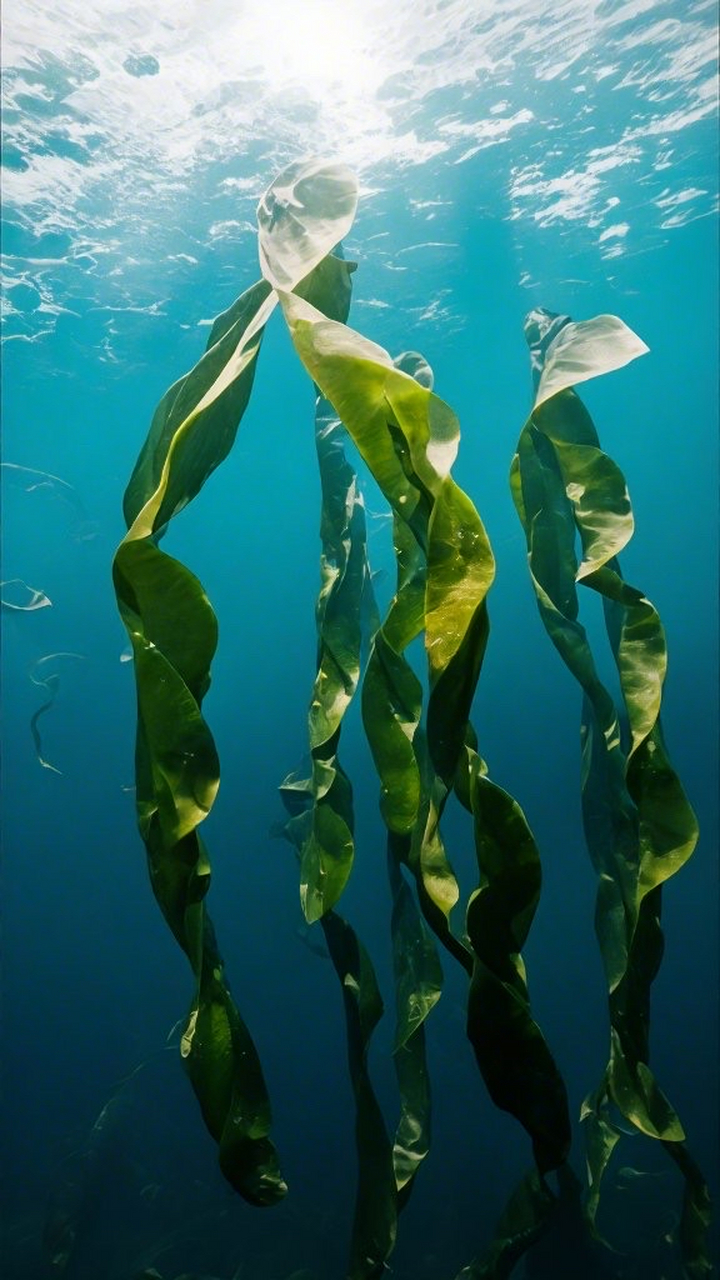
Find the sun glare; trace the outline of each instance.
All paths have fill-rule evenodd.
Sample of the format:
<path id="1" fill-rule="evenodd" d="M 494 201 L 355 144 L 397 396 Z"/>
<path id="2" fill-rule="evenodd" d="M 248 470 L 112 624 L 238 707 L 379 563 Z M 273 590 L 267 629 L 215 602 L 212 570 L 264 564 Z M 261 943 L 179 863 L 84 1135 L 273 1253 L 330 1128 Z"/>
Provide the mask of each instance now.
<path id="1" fill-rule="evenodd" d="M 246 9 L 236 28 L 238 36 L 242 35 L 246 55 L 259 67 L 273 89 L 279 90 L 286 86 L 301 85 L 315 98 L 324 100 L 356 98 L 376 88 L 386 73 L 378 50 L 372 48 L 371 7 L 353 0 L 273 0 L 272 4 L 258 0 Z"/>

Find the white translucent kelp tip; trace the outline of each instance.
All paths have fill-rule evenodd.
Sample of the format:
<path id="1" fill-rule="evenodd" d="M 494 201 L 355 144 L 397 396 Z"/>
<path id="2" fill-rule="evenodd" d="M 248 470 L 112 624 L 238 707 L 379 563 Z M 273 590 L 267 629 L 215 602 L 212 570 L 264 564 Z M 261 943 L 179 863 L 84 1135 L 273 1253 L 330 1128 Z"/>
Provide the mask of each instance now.
<path id="1" fill-rule="evenodd" d="M 566 324 L 548 347 L 535 400 L 535 408 L 563 390 L 595 377 L 622 367 L 636 358 L 647 353 L 650 348 L 622 321 L 613 315 L 600 315 L 590 320 Z"/>
<path id="2" fill-rule="evenodd" d="M 260 266 L 263 276 L 277 289 L 290 292 L 346 235 L 354 219 L 358 197 L 357 177 L 347 166 L 316 159 L 294 162 L 282 171 L 261 198 L 257 209 Z"/>

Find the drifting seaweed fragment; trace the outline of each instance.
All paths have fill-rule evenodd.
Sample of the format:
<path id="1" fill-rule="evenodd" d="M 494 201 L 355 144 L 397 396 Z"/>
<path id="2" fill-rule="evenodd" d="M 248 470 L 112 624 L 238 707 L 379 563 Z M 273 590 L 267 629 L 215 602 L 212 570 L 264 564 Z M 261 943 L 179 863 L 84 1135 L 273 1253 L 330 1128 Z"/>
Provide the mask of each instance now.
<path id="1" fill-rule="evenodd" d="M 52 601 L 43 591 L 32 587 L 19 578 L 13 578 L 0 582 L 0 591 L 10 587 L 19 586 L 30 597 L 26 604 L 18 603 L 9 598 L 10 593 L 1 595 L 0 602 L 3 608 L 14 611 L 25 612 L 32 612 L 45 607 L 52 607 Z"/>
<path id="2" fill-rule="evenodd" d="M 7 472 L 10 480 L 27 495 L 46 491 L 61 502 L 71 512 L 71 532 L 75 541 L 80 542 L 90 541 L 96 537 L 98 532 L 97 524 L 89 519 L 84 505 L 75 487 L 57 475 L 35 468 L 29 467 L 12 462 L 5 461 L 0 464 L 0 468 Z"/>
<path id="3" fill-rule="evenodd" d="M 60 659 L 74 659 L 84 661 L 86 656 L 72 652 L 56 652 L 44 656 L 38 659 L 28 674 L 32 683 L 46 690 L 50 696 L 31 717 L 30 726 L 38 762 L 42 767 L 58 774 L 63 774 L 61 770 L 44 758 L 41 736 L 38 727 L 39 719 L 53 706 L 60 687 L 60 677 L 58 673 L 53 671 L 46 675 L 39 675 L 40 670 L 47 664 Z"/>

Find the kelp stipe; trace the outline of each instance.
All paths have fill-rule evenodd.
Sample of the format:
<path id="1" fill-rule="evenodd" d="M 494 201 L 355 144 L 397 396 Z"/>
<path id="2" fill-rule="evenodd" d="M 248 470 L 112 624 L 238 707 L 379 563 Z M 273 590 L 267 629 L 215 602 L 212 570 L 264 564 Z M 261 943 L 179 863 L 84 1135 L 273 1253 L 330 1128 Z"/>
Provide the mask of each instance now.
<path id="1" fill-rule="evenodd" d="M 197 493 L 231 447 L 250 394 L 265 324 L 277 303 L 276 281 L 286 290 L 298 286 L 321 307 L 327 294 L 327 271 L 322 261 L 351 225 L 357 198 L 355 176 L 342 166 L 313 161 L 290 166 L 264 196 L 258 210 L 262 280 L 244 293 L 213 325 L 205 355 L 191 372 L 174 384 L 160 402 L 125 495 L 124 508 L 128 531 L 116 554 L 112 570 L 118 606 L 133 647 L 137 692 L 136 797 L 139 828 L 146 846 L 151 883 L 159 905 L 195 976 L 195 995 L 181 1044 L 181 1053 L 208 1128 L 218 1144 L 221 1169 L 236 1190 L 254 1205 L 274 1204 L 286 1191 L 270 1136 L 270 1105 L 258 1055 L 225 980 L 222 960 L 204 901 L 210 883 L 210 864 L 197 829 L 214 804 L 219 784 L 219 764 L 212 736 L 201 712 L 218 635 L 214 613 L 197 577 L 158 546 L 169 522 Z"/>
<path id="2" fill-rule="evenodd" d="M 666 641 L 658 613 L 644 594 L 624 581 L 617 556 L 633 534 L 633 517 L 624 476 L 600 447 L 596 430 L 573 385 L 622 366 L 648 349 L 617 317 L 605 316 L 579 323 L 540 309 L 528 316 L 525 327 L 537 389 L 532 412 L 521 433 L 511 471 L 511 492 L 526 535 L 530 573 L 545 629 L 583 690 L 581 726 L 582 804 L 586 843 L 599 880 L 595 923 L 608 987 L 611 1039 L 609 1060 L 600 1084 L 583 1104 L 589 1178 L 587 1215 L 594 1230 L 602 1177 L 621 1134 L 612 1109 L 636 1130 L 660 1141 L 685 1178 L 684 1200 L 678 1235 L 687 1278 L 696 1280 L 711 1273 L 706 1237 L 710 1214 L 708 1189 L 685 1145 L 682 1123 L 661 1091 L 649 1067 L 650 990 L 662 958 L 661 887 L 692 855 L 698 836 L 697 822 L 665 749 L 660 722 L 662 689 L 666 668 Z M 598 677 L 589 640 L 579 620 L 578 583 L 600 594 L 607 633 L 618 674 L 622 704 L 620 710 Z"/>

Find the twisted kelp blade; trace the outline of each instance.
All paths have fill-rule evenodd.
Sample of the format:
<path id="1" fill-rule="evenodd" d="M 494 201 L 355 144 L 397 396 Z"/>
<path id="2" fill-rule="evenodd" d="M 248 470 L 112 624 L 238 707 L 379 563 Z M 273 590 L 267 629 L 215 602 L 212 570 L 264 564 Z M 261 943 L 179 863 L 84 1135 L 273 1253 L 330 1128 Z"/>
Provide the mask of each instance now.
<path id="1" fill-rule="evenodd" d="M 157 539 L 173 515 L 192 499 L 229 450 L 250 394 L 264 324 L 277 301 L 267 281 L 248 290 L 213 326 L 206 354 L 192 371 L 172 387 L 160 403 L 124 500 L 129 530 L 115 558 L 114 577 L 119 606 L 133 645 L 138 693 L 138 727 L 136 757 L 138 818 L 147 849 L 154 892 L 173 932 L 189 958 L 196 980 L 195 996 L 181 1050 L 210 1131 L 219 1143 L 221 1167 L 232 1185 L 254 1204 L 270 1204 L 286 1192 L 269 1136 L 270 1107 L 257 1055 L 225 982 L 222 961 L 203 901 L 210 881 L 209 862 L 196 830 L 213 803 L 220 775 L 213 741 L 201 711 L 217 634 L 214 615 L 196 577 L 157 548 Z M 318 300 L 326 294 L 327 276 L 319 276 Z M 304 280 L 305 291 L 313 298 L 313 281 Z"/>
<path id="2" fill-rule="evenodd" d="M 284 831 L 300 852 L 302 903 L 308 915 L 308 867 L 313 873 L 314 894 L 329 939 L 339 918 L 329 909 L 336 865 L 332 846 L 318 838 L 318 818 L 327 810 L 344 819 L 347 838 L 353 836 L 348 782 L 345 814 L 339 813 L 334 795 L 336 776 L 343 775 L 336 757 L 343 717 L 357 686 L 365 626 L 377 625 L 367 553 L 365 518 L 356 476 L 345 455 L 346 433 L 330 404 L 320 396 L 316 414 L 316 440 L 322 492 L 321 539 L 321 586 L 316 608 L 318 636 L 318 666 L 309 715 L 313 776 L 305 782 L 282 786 L 283 799 L 291 814 Z M 364 1049 L 358 1059 L 358 1016 L 361 1034 L 368 1042 L 373 1024 L 362 1011 L 374 1007 L 378 1017 L 381 1007 L 369 959 L 346 924 L 336 940 L 333 957 L 345 995 L 349 1052 L 356 1102 L 359 1168 L 350 1274 L 360 1277 L 380 1274 L 394 1242 L 396 1213 L 407 1198 L 415 1172 L 427 1152 L 429 1137 L 429 1089 L 421 1022 L 439 994 L 441 975 L 430 937 L 421 951 L 436 963 L 431 975 L 417 953 L 419 917 L 407 889 L 399 876 L 394 882 L 393 947 L 398 985 L 398 1038 L 395 1057 L 401 1096 L 401 1114 L 394 1144 L 391 1149 L 368 1076 Z M 348 982 L 353 992 L 358 981 L 358 1010 L 348 1003 Z M 359 978 L 347 974 L 347 964 L 352 962 L 356 947 Z M 308 861 L 308 850 L 323 855 Z M 418 987 L 422 976 L 427 1001 Z"/>
<path id="3" fill-rule="evenodd" d="M 308 923 L 318 919 L 339 900 L 351 871 L 354 853 L 352 790 L 337 756 L 343 717 L 354 695 L 360 675 L 364 595 L 369 579 L 364 511 L 354 471 L 345 457 L 342 427 L 330 405 L 319 396 L 316 409 L 315 437 L 322 491 L 321 534 L 321 584 L 316 607 L 318 639 L 317 669 L 308 716 L 309 741 L 312 763 L 312 805 L 309 828 L 300 850 L 300 900 Z"/>
<path id="4" fill-rule="evenodd" d="M 467 588 L 455 594 L 456 611 L 448 636 L 440 625 L 442 610 L 426 581 L 423 593 L 432 600 L 430 612 L 437 634 L 428 627 L 428 656 L 435 671 L 450 663 L 454 650 L 460 650 L 468 632 L 482 612 L 482 597 L 488 574 L 487 541 L 476 513 L 447 472 L 460 436 L 457 420 L 450 407 L 393 364 L 387 352 L 345 326 L 331 323 L 301 299 L 283 293 L 281 301 L 295 347 L 306 368 L 340 416 L 399 521 L 406 525 L 438 578 L 442 578 L 447 532 L 451 526 L 460 544 L 467 533 L 467 556 L 461 555 L 454 564 Z M 455 877 L 435 840 L 424 887 L 437 908 L 446 918 L 458 896 Z M 435 503 L 444 508 L 446 521 L 438 521 L 438 536 L 433 543 L 430 513 Z M 433 742 L 438 748 L 447 746 L 443 735 L 436 735 Z M 419 619 L 422 628 L 428 611 L 425 599 Z M 473 591 L 477 596 L 475 613 L 472 606 Z M 473 526 L 466 529 L 472 511 Z"/>
<path id="5" fill-rule="evenodd" d="M 418 880 L 446 920 L 457 897 L 457 886 L 445 858 L 437 829 L 445 797 L 455 780 L 459 756 L 464 747 L 469 711 L 487 636 L 486 596 L 495 569 L 485 531 L 472 503 L 448 475 L 459 437 L 458 423 L 450 407 L 391 364 L 388 355 L 342 325 L 331 325 L 295 298 L 281 298 L 297 349 L 310 372 L 337 409 L 396 514 L 396 530 L 404 525 L 409 536 L 396 537 L 400 584 L 387 618 L 376 635 L 368 668 L 364 707 L 365 726 L 376 763 L 382 769 L 383 809 L 397 837 L 412 829 L 414 849 L 406 855 L 418 869 Z M 570 1140 L 564 1087 L 539 1030 L 530 1017 L 524 993 L 525 1046 L 536 1049 L 529 1075 L 535 1075 L 539 1053 L 544 1055 L 541 1092 L 546 1113 L 534 1125 L 534 1136 L 544 1169 L 564 1160 Z M 417 756 L 420 690 L 401 653 L 424 626 L 430 673 L 427 752 Z M 512 1000 L 506 1009 L 509 1025 L 518 1026 L 518 1000 Z M 519 1087 L 513 1093 L 514 1109 L 528 1116 Z M 514 955 L 525 940 L 526 927 L 510 938 Z M 534 887 L 523 907 L 529 924 L 536 899 Z M 533 843 L 535 882 L 539 874 L 539 863 Z M 500 987 L 510 975 L 500 972 Z M 506 948 L 499 964 L 510 959 Z M 506 846 L 513 846 L 514 826 Z"/>
<path id="6" fill-rule="evenodd" d="M 343 989 L 348 1041 L 348 1060 L 356 1107 L 356 1140 L 358 1155 L 358 1180 L 348 1280 L 379 1280 L 385 1273 L 387 1260 L 394 1247 L 397 1225 L 397 1201 L 392 1148 L 367 1069 L 367 1057 L 370 1039 L 384 1009 L 370 958 L 351 927 L 334 912 L 327 912 L 321 922 L 332 961 Z"/>
<path id="7" fill-rule="evenodd" d="M 372 1033 L 383 1009 L 371 961 L 351 927 L 332 910 L 349 874 L 354 850 L 351 786 L 338 757 L 343 718 L 358 685 L 365 627 L 373 611 L 367 605 L 372 590 L 368 563 L 364 509 L 355 472 L 345 454 L 346 433 L 330 404 L 319 395 L 316 406 L 315 435 L 321 485 L 321 583 L 315 611 L 318 637 L 317 667 L 308 719 L 313 775 L 303 783 L 282 786 L 283 799 L 291 815 L 284 833 L 298 848 L 301 900 L 307 920 L 321 919 L 327 945 L 343 991 L 350 1072 L 355 1100 L 358 1173 L 349 1270 L 350 1280 L 371 1280 L 382 1273 L 395 1241 L 397 1206 L 392 1150 L 368 1072 L 367 1051 Z M 346 315 L 349 298 L 349 268 L 334 258 L 337 287 L 325 300 L 338 315 Z"/>
<path id="8" fill-rule="evenodd" d="M 474 1260 L 459 1273 L 455 1280 L 508 1280 L 519 1260 L 543 1233 L 555 1209 L 556 1200 L 537 1170 L 531 1170 L 514 1191 L 505 1208 L 498 1223 L 493 1243 L 487 1254 Z"/>
<path id="9" fill-rule="evenodd" d="M 459 423 L 450 406 L 392 362 L 387 352 L 346 326 L 330 323 L 296 296 L 280 296 L 296 349 L 306 368 L 334 406 L 396 515 L 409 527 L 427 556 L 428 574 L 426 581 L 423 619 L 431 685 L 439 681 L 458 653 L 458 672 L 470 672 L 455 705 L 451 705 L 432 736 L 431 751 L 442 776 L 449 783 L 462 745 L 462 731 L 453 733 L 453 725 L 466 720 L 474 674 L 466 652 L 473 628 L 483 630 L 486 624 L 481 608 L 494 575 L 494 562 L 485 530 L 471 501 L 449 475 L 459 444 Z M 450 679 L 443 691 L 443 702 L 462 685 L 460 680 Z"/>
<path id="10" fill-rule="evenodd" d="M 542 1174 L 563 1164 L 570 1150 L 571 1132 L 566 1088 L 541 1030 L 532 1017 L 523 961 L 521 956 L 540 896 L 541 870 L 538 849 L 521 808 L 511 796 L 487 777 L 485 764 L 471 747 L 467 747 L 457 786 L 459 799 L 473 814 L 480 887 L 469 898 L 466 920 L 468 937 L 475 954 L 468 1001 L 467 1029 L 484 1081 L 495 1104 L 515 1116 L 530 1135 L 537 1167 Z"/>
<path id="11" fill-rule="evenodd" d="M 358 1169 L 348 1280 L 380 1280 L 395 1243 L 398 1206 L 392 1148 L 372 1085 L 367 1062 L 370 1040 L 384 1009 L 371 959 L 352 927 L 332 909 L 325 912 L 320 922 L 331 959 L 342 989 L 345 1015 L 349 1069 L 356 1109 L 355 1128 Z M 290 816 L 279 832 L 294 845 L 299 856 L 306 836 L 314 802 L 312 780 L 289 776 L 281 786 L 281 797 Z"/>
<path id="12" fill-rule="evenodd" d="M 621 367 L 649 351 L 647 345 L 618 317 L 611 315 L 601 315 L 587 321 L 578 322 L 566 321 L 555 335 L 544 353 L 541 374 L 534 405 L 535 409 L 561 391 Z M 559 318 L 540 309 L 529 315 L 526 323 L 528 327 L 548 316 L 553 322 Z"/>
<path id="13" fill-rule="evenodd" d="M 261 199 L 257 209 L 260 266 L 263 277 L 276 289 L 291 292 L 343 239 L 352 225 L 357 207 L 358 185 L 356 176 L 346 165 L 315 158 L 293 162 L 274 180 Z"/>
<path id="14" fill-rule="evenodd" d="M 426 1054 L 424 1022 L 441 996 L 443 975 L 435 943 L 421 916 L 413 893 L 402 872 L 402 846 L 406 841 L 388 834 L 388 870 L 393 900 L 391 928 L 396 995 L 396 1027 L 393 1054 L 401 1101 L 401 1108 L 393 1145 L 393 1161 L 399 1208 L 403 1207 L 409 1196 L 416 1175 L 430 1148 L 431 1134 L 431 1096 Z"/>
<path id="15" fill-rule="evenodd" d="M 213 323 L 204 355 L 191 371 L 175 382 L 164 395 L 156 408 L 147 437 L 142 447 L 125 493 L 123 506 L 127 526 L 131 526 L 147 501 L 160 487 L 168 452 L 186 420 L 190 418 L 221 376 L 231 369 L 234 375 L 223 390 L 219 390 L 198 420 L 186 447 L 186 457 L 182 463 L 175 458 L 170 493 L 163 503 L 168 518 L 196 495 L 209 475 L 222 461 L 232 446 L 238 426 L 250 397 L 263 330 L 262 324 L 275 304 L 269 284 L 262 279 L 249 288 Z M 161 528 L 162 516 L 155 525 Z"/>
<path id="16" fill-rule="evenodd" d="M 219 780 L 219 767 L 213 740 L 200 710 L 216 642 L 216 620 L 199 581 L 184 566 L 158 549 L 149 538 L 121 544 L 115 559 L 114 575 L 120 610 L 133 642 L 138 698 L 138 729 L 136 755 L 136 792 L 139 826 L 146 845 L 152 888 L 173 934 L 187 955 L 197 982 L 191 1017 L 182 1040 L 182 1054 L 208 1127 L 220 1145 L 221 1166 L 230 1183 L 253 1204 L 272 1203 L 286 1191 L 269 1139 L 270 1110 L 261 1070 L 248 1033 L 225 985 L 222 961 L 203 900 L 210 883 L 210 867 L 196 828 L 212 807 Z"/>
<path id="17" fill-rule="evenodd" d="M 438 828 L 445 801 L 455 781 L 460 753 L 464 750 L 470 706 L 487 638 L 485 599 L 495 568 L 486 534 L 474 506 L 449 476 L 459 437 L 458 422 L 449 406 L 392 364 L 387 353 L 343 325 L 331 324 L 295 297 L 280 296 L 295 346 L 308 371 L 335 407 L 393 509 L 399 586 L 387 617 L 375 635 L 363 697 L 364 725 L 381 775 L 383 812 L 390 829 L 391 872 L 401 876 L 401 862 L 412 868 L 425 913 L 443 942 L 470 969 L 474 968 L 471 953 L 450 933 L 449 916 L 459 892 L 443 848 Z M 532 1097 L 545 1107 L 538 1116 L 521 1107 L 521 1085 L 513 1093 L 512 1104 L 531 1128 L 543 1168 L 558 1164 L 567 1156 L 569 1126 L 564 1088 L 540 1031 L 532 1020 L 523 986 L 524 1000 L 511 990 L 499 1036 L 522 1022 L 524 1064 L 531 1078 L 542 1058 L 542 1080 Z M 405 1194 L 429 1140 L 428 1091 L 403 1031 L 399 1044 L 403 1059 L 397 1063 L 404 1103 L 396 1148 L 396 1176 Z M 402 650 L 425 629 L 430 682 L 427 739 L 420 730 L 421 688 L 408 665 Z M 422 1051 L 422 1028 L 426 1011 L 399 1002 L 399 1018 L 418 1035 L 414 1047 Z M 406 1148 L 404 1132 L 418 1122 L 422 1125 L 413 1148 Z M 523 984 L 521 965 L 516 963 L 515 986 Z M 502 978 L 494 986 L 505 991 Z"/>
<path id="18" fill-rule="evenodd" d="M 591 1186 L 588 1211 L 592 1220 L 597 1209 L 601 1178 L 617 1139 L 608 1115 L 611 1102 L 638 1130 L 661 1141 L 687 1178 L 681 1235 L 687 1273 L 702 1274 L 707 1262 L 706 1228 L 709 1214 L 707 1188 L 684 1147 L 682 1124 L 658 1087 L 649 1067 L 650 988 L 660 963 L 663 946 L 660 924 L 661 886 L 690 856 L 697 840 L 697 823 L 663 745 L 659 716 L 666 661 L 665 639 L 657 612 L 643 594 L 623 581 L 616 556 L 632 532 L 632 515 L 623 474 L 600 450 L 595 427 L 569 384 L 618 367 L 647 349 L 621 322 L 605 316 L 578 326 L 545 311 L 530 314 L 525 326 L 534 372 L 541 373 L 536 405 L 521 434 L 511 472 L 511 488 L 528 543 L 530 571 L 544 625 L 585 694 L 582 723 L 582 793 L 586 840 L 599 877 L 596 926 L 608 984 L 612 1050 L 601 1086 L 583 1108 L 589 1133 Z M 625 747 L 617 707 L 598 678 L 587 636 L 579 623 L 576 583 L 583 581 L 601 595 L 610 645 L 617 665 L 631 742 Z M 578 566 L 574 544 L 577 533 L 582 541 L 584 561 Z"/>

